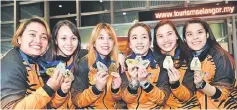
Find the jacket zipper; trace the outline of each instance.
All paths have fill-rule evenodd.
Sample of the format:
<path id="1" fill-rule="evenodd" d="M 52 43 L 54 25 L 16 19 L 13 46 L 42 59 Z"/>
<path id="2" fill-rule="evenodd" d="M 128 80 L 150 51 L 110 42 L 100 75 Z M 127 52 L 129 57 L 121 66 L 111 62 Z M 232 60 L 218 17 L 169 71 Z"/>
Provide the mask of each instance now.
<path id="1" fill-rule="evenodd" d="M 136 109 L 138 109 L 139 105 L 139 101 L 142 93 L 142 89 L 141 88 L 141 92 L 139 96 L 137 101 L 138 103 Z"/>
<path id="2" fill-rule="evenodd" d="M 207 95 L 205 93 L 205 109 L 207 110 Z"/>
<path id="3" fill-rule="evenodd" d="M 105 88 L 105 93 L 103 97 L 103 103 L 106 108 L 107 109 L 108 109 L 105 104 L 104 98 L 105 98 L 107 91 L 107 85 Z"/>

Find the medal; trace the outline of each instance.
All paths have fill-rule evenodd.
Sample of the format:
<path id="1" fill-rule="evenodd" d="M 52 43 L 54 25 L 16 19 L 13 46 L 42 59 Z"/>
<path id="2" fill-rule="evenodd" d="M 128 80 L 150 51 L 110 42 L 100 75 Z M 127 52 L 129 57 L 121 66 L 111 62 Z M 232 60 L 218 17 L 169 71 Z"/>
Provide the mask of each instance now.
<path id="1" fill-rule="evenodd" d="M 146 68 L 149 66 L 150 62 L 149 60 L 144 60 L 140 57 L 142 56 L 136 56 L 136 58 L 134 59 L 128 59 L 125 61 L 128 67 L 129 71 L 133 71 L 135 68 L 139 68 L 139 66 L 144 66 Z"/>
<path id="2" fill-rule="evenodd" d="M 172 59 L 171 56 L 166 56 L 163 63 L 163 68 L 167 69 L 167 70 L 172 67 L 173 67 L 174 64 Z"/>
<path id="3" fill-rule="evenodd" d="M 98 61 L 96 64 L 97 66 L 98 71 L 108 71 L 108 69 L 105 64 L 102 63 Z"/>
<path id="4" fill-rule="evenodd" d="M 108 72 L 110 74 L 113 72 L 117 72 L 117 67 L 115 63 L 111 63 L 109 67 Z"/>
<path id="5" fill-rule="evenodd" d="M 196 71 L 200 71 L 201 69 L 201 63 L 198 57 L 194 57 L 191 62 L 190 67 L 190 69 Z"/>

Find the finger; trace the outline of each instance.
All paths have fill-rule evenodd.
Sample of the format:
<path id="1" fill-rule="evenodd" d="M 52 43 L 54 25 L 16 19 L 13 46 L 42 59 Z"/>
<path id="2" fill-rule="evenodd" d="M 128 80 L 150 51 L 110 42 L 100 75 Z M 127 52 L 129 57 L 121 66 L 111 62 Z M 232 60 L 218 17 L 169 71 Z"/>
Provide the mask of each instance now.
<path id="1" fill-rule="evenodd" d="M 174 76 L 172 77 L 176 77 L 176 76 L 174 68 L 169 68 L 169 70 L 170 70 L 172 75 Z"/>
<path id="2" fill-rule="evenodd" d="M 60 74 L 60 71 L 56 69 L 55 69 L 54 73 L 52 77 L 53 79 L 57 79 Z"/>

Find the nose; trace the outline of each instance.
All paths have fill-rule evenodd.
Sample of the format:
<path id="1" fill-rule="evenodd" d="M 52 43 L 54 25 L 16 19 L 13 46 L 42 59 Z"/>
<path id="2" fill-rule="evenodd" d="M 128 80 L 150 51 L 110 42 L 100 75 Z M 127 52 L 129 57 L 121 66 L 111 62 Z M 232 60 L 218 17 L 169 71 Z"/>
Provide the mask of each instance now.
<path id="1" fill-rule="evenodd" d="M 194 34 L 193 38 L 196 39 L 198 39 L 199 38 L 197 34 Z"/>
<path id="2" fill-rule="evenodd" d="M 41 36 L 37 36 L 34 38 L 34 42 L 39 43 L 40 43 L 41 39 Z"/>
<path id="3" fill-rule="evenodd" d="M 168 37 L 166 35 L 164 38 L 164 42 L 167 42 L 168 41 Z"/>
<path id="4" fill-rule="evenodd" d="M 71 44 L 72 46 L 72 39 L 68 39 L 66 42 L 66 44 L 70 46 Z"/>

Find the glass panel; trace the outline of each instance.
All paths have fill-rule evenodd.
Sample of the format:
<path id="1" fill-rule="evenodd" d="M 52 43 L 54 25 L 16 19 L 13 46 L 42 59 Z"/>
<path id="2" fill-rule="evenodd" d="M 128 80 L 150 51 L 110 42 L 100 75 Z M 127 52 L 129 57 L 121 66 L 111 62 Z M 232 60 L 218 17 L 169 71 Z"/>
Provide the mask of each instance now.
<path id="1" fill-rule="evenodd" d="M 224 35 L 224 23 L 216 23 L 214 24 L 209 24 L 211 29 L 212 29 L 213 35 L 214 33 L 215 38 L 217 41 L 221 46 L 223 48 L 227 51 L 228 51 L 228 37 Z"/>
<path id="2" fill-rule="evenodd" d="M 1 7 L 1 21 L 13 21 L 14 17 L 14 11 L 12 10 L 14 10 L 13 6 L 8 6 L 10 7 Z"/>
<path id="3" fill-rule="evenodd" d="M 1 39 L 8 39 L 13 37 L 14 31 L 14 25 L 12 24 L 1 24 Z"/>
<path id="4" fill-rule="evenodd" d="M 37 3 L 24 5 L 20 5 L 20 19 L 28 19 L 35 15 L 40 17 L 44 17 L 44 2 L 40 2 L 42 3 Z"/>
<path id="5" fill-rule="evenodd" d="M 115 24 L 124 23 L 131 23 L 135 20 L 138 20 L 138 15 L 139 17 L 138 12 L 139 11 L 133 11 L 129 12 L 116 12 L 115 15 L 114 19 L 115 17 L 114 22 Z"/>
<path id="6" fill-rule="evenodd" d="M 50 1 L 49 3 L 50 7 L 49 5 L 50 9 L 50 16 L 62 15 L 75 14 L 76 12 L 76 1 Z"/>
<path id="7" fill-rule="evenodd" d="M 111 21 L 110 14 L 98 14 L 100 15 L 96 15 L 82 16 L 81 19 L 81 24 L 82 28 L 84 26 L 94 26 L 99 23 L 109 23 L 110 25 Z"/>
<path id="8" fill-rule="evenodd" d="M 79 28 L 80 37 L 81 37 L 82 48 L 86 49 L 88 45 L 90 39 L 91 33 L 94 27 L 88 27 L 90 28 L 86 27 L 88 28 Z"/>
<path id="9" fill-rule="evenodd" d="M 110 10 L 110 1 L 105 1 L 99 2 L 101 1 L 81 1 L 81 11 L 82 13 L 89 12 L 101 11 L 105 11 Z"/>
<path id="10" fill-rule="evenodd" d="M 14 3 L 14 1 L 1 1 L 1 4 L 7 4 Z"/>
<path id="11" fill-rule="evenodd" d="M 13 47 L 11 43 L 11 41 L 7 41 L 5 42 L 1 42 L 1 52 L 0 59 L 3 55 L 7 54 L 5 53 L 7 52 Z"/>
<path id="12" fill-rule="evenodd" d="M 146 1 L 114 1 L 114 9 L 115 11 L 118 10 L 129 8 L 144 7 L 146 6 Z"/>
<path id="13" fill-rule="evenodd" d="M 54 19 L 50 19 L 50 28 L 52 32 L 53 30 L 53 29 L 56 23 L 61 20 L 68 20 L 72 22 L 76 25 L 76 19 L 77 21 L 76 17 L 70 17 L 66 18 L 60 18 Z"/>
<path id="14" fill-rule="evenodd" d="M 184 1 L 150 1 L 150 6 L 155 6 L 164 5 L 168 4 L 166 5 L 171 4 L 184 4 Z"/>

